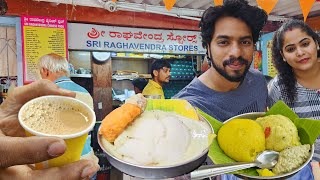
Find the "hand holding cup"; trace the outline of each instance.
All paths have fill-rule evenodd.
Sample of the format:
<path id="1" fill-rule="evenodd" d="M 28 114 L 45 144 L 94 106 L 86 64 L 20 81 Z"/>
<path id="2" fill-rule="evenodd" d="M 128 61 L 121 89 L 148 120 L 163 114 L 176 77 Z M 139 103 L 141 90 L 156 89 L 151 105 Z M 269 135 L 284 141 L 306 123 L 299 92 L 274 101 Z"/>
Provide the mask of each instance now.
<path id="1" fill-rule="evenodd" d="M 18 114 L 19 109 L 28 101 L 37 97 L 48 95 L 56 95 L 74 97 L 76 93 L 62 89 L 53 83 L 47 80 L 41 80 L 28 85 L 16 88 L 0 106 L 0 179 L 62 179 L 82 179 L 91 177 L 100 167 L 92 161 L 82 160 L 61 167 L 49 168 L 44 170 L 34 171 L 28 164 L 36 163 L 60 156 L 66 151 L 66 144 L 61 138 L 51 137 L 23 137 L 25 133 L 24 129 L 19 125 Z"/>

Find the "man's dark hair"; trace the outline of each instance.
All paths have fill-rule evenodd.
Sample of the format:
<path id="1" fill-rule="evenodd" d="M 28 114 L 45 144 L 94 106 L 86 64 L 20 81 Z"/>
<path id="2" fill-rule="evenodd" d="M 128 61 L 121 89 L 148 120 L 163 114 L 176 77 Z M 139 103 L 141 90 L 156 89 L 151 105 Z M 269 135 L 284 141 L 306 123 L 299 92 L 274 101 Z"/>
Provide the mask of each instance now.
<path id="1" fill-rule="evenodd" d="M 198 27 L 201 27 L 202 44 L 204 48 L 207 48 L 211 41 L 214 32 L 215 24 L 219 18 L 226 17 L 232 17 L 237 18 L 245 22 L 250 28 L 252 33 L 253 41 L 255 44 L 258 40 L 260 31 L 261 31 L 267 21 L 267 14 L 264 10 L 257 7 L 249 5 L 246 0 L 224 0 L 223 5 L 219 6 L 210 7 L 204 12 Z"/>
<path id="2" fill-rule="evenodd" d="M 147 84 L 148 82 L 146 79 L 142 78 L 136 78 L 132 80 L 132 83 L 134 87 L 136 87 L 142 91 L 143 91 L 143 90 Z"/>
<path id="3" fill-rule="evenodd" d="M 285 61 L 284 61 L 282 56 L 281 53 L 283 53 L 282 48 L 283 50 L 284 36 L 285 32 L 290 31 L 293 29 L 299 29 L 303 32 L 304 32 L 313 39 L 317 46 L 319 45 L 320 41 L 320 36 L 310 28 L 307 24 L 300 20 L 293 19 L 286 22 L 274 33 L 272 44 L 272 51 L 273 63 L 277 70 L 279 74 L 279 81 L 280 83 L 285 85 L 285 92 L 281 92 L 286 96 L 289 101 L 290 102 L 286 102 L 289 106 L 293 104 L 295 100 L 297 93 L 296 83 L 297 81 L 291 66 Z M 318 59 L 320 56 L 320 52 L 318 49 L 317 55 Z"/>
<path id="4" fill-rule="evenodd" d="M 170 68 L 171 68 L 171 66 L 169 62 L 165 60 L 161 59 L 157 59 L 159 60 L 156 60 L 152 63 L 151 68 L 151 75 L 153 79 L 154 77 L 153 71 L 155 70 L 159 70 L 163 68 L 163 67 Z"/>

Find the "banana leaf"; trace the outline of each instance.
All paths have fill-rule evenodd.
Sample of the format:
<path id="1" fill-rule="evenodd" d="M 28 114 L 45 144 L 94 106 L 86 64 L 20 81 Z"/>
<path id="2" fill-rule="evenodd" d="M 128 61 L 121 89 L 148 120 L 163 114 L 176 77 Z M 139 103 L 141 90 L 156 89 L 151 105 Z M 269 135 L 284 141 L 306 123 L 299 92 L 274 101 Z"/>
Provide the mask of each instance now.
<path id="1" fill-rule="evenodd" d="M 299 118 L 297 114 L 289 107 L 282 101 L 278 101 L 276 104 L 275 103 L 265 115 L 278 114 L 288 117 L 291 121 L 292 120 L 296 127 L 297 127 L 299 136 L 300 138 L 300 142 L 303 144 L 314 144 L 315 141 L 320 134 L 320 120 L 316 120 L 307 118 Z"/>
<path id="2" fill-rule="evenodd" d="M 215 138 L 215 139 L 211 145 L 208 154 L 209 158 L 213 161 L 214 164 L 224 164 L 229 163 L 236 162 L 236 161 L 227 156 L 222 150 L 219 146 L 218 143 L 217 138 Z M 217 120 L 199 109 L 197 109 L 198 113 L 200 114 L 207 119 L 213 128 L 214 129 L 214 133 L 217 134 L 220 128 L 223 124 L 223 123 Z M 255 168 L 250 168 L 248 169 L 242 170 L 233 172 L 232 174 L 244 174 L 254 176 L 258 176 L 258 174 Z"/>

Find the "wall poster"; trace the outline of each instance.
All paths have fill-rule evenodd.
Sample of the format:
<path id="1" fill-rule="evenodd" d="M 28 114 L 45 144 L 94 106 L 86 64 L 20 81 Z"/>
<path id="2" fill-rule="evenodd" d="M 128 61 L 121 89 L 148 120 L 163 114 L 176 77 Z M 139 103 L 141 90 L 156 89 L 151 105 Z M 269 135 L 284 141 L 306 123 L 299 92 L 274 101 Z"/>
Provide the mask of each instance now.
<path id="1" fill-rule="evenodd" d="M 275 77 L 277 75 L 277 71 L 274 66 L 272 60 L 272 49 L 271 51 L 272 44 L 272 40 L 270 40 L 269 42 L 268 40 L 267 47 L 267 57 L 268 69 L 267 67 L 268 71 L 268 75 L 272 77 Z"/>
<path id="2" fill-rule="evenodd" d="M 23 62 L 23 83 L 26 84 L 30 83 L 40 78 L 38 67 L 39 58 L 44 55 L 50 53 L 55 53 L 60 55 L 64 57 L 67 57 L 67 20 L 62 18 L 47 17 L 33 16 L 21 16 L 22 44 L 22 48 L 23 52 L 22 56 Z"/>

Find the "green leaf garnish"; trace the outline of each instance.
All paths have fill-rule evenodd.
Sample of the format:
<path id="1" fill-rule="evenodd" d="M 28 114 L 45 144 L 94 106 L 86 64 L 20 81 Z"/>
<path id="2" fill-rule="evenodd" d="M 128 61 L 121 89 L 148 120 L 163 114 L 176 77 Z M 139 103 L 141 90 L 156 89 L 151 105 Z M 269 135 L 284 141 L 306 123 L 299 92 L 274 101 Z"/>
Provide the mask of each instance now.
<path id="1" fill-rule="evenodd" d="M 320 120 L 316 120 L 303 118 L 299 118 L 295 119 L 294 123 L 298 130 L 298 133 L 300 138 L 300 142 L 303 144 L 313 144 L 317 138 L 320 134 Z"/>
<path id="2" fill-rule="evenodd" d="M 294 122 L 294 123 L 298 130 L 298 133 L 300 138 L 300 142 L 303 144 L 314 144 L 315 141 L 320 134 L 320 120 L 316 120 L 307 118 L 299 118 L 297 114 L 289 107 L 282 101 L 280 100 L 272 106 L 268 112 L 267 111 L 266 116 L 269 115 L 274 115 L 279 114 L 287 117 Z"/>
<path id="3" fill-rule="evenodd" d="M 288 118 L 294 122 L 295 119 L 298 118 L 299 118 L 297 114 L 295 114 L 295 112 L 291 110 L 291 108 L 287 106 L 284 102 L 280 100 L 281 101 L 279 101 L 272 106 L 266 114 L 265 116 L 272 115 L 278 115 L 276 114 L 282 115 Z"/>

